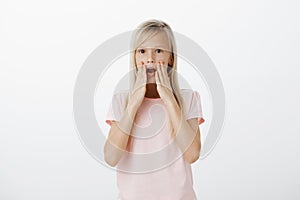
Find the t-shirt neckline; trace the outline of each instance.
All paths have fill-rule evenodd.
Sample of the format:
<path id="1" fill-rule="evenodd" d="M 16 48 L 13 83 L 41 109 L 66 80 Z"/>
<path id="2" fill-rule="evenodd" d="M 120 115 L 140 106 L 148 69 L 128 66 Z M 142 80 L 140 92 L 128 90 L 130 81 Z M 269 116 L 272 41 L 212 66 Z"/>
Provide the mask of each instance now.
<path id="1" fill-rule="evenodd" d="M 145 100 L 156 101 L 160 101 L 162 99 L 160 98 L 154 98 L 144 97 Z"/>

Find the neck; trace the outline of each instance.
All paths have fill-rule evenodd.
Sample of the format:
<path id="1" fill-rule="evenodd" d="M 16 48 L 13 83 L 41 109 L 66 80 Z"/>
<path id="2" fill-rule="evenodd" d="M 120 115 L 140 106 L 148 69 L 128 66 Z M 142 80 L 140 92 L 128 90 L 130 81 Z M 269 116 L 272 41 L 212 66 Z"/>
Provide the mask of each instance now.
<path id="1" fill-rule="evenodd" d="M 149 83 L 147 84 L 146 85 L 146 90 L 145 97 L 150 98 L 160 98 L 159 93 L 158 94 L 156 83 Z"/>

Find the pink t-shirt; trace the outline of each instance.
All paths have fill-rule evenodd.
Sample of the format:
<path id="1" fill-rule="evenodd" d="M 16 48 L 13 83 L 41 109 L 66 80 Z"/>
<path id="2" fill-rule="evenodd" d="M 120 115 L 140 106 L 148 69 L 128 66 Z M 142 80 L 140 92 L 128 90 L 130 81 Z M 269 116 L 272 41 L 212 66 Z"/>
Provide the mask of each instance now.
<path id="1" fill-rule="evenodd" d="M 171 136 L 171 131 L 169 121 L 170 119 L 166 108 L 161 98 L 147 98 L 145 97 L 135 116 L 135 121 L 131 133 L 132 136 L 128 142 L 127 151 L 123 155 L 117 165 L 117 183 L 119 190 L 119 200 L 193 200 L 197 199 L 193 187 L 192 173 L 190 164 L 183 158 L 182 153 L 174 141 Z M 200 96 L 198 92 L 188 89 L 181 89 L 181 93 L 184 100 L 183 110 L 185 119 L 197 118 L 199 124 L 204 122 L 202 111 Z M 105 122 L 110 125 L 112 120 L 119 121 L 125 108 L 126 97 L 128 94 L 128 90 L 115 93 L 112 100 Z"/>

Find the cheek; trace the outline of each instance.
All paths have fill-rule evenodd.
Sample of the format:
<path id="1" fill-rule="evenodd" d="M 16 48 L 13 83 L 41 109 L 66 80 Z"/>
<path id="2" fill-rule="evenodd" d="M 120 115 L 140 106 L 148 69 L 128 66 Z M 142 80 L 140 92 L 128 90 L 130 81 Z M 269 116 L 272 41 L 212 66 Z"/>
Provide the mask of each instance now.
<path id="1" fill-rule="evenodd" d="M 139 61 L 143 61 L 143 57 L 140 55 L 136 55 L 135 58 L 137 62 Z"/>
<path id="2" fill-rule="evenodd" d="M 139 56 L 135 56 L 135 63 L 136 65 L 142 61 Z"/>
<path id="3" fill-rule="evenodd" d="M 162 59 L 162 61 L 163 59 L 165 63 L 168 64 L 170 60 L 171 59 L 167 56 Z"/>
<path id="4" fill-rule="evenodd" d="M 168 60 L 168 56 L 164 55 L 158 55 L 156 58 L 157 61 L 162 61 L 167 62 Z"/>

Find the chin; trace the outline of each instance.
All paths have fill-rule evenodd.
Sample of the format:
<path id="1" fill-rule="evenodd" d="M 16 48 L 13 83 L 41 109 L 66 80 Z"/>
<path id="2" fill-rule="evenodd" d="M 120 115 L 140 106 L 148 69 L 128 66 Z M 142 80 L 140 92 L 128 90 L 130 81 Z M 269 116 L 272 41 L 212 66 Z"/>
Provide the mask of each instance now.
<path id="1" fill-rule="evenodd" d="M 148 78 L 147 83 L 156 83 L 155 79 L 149 79 Z"/>

